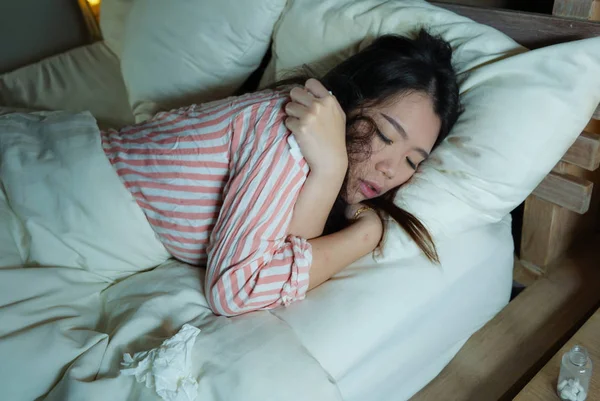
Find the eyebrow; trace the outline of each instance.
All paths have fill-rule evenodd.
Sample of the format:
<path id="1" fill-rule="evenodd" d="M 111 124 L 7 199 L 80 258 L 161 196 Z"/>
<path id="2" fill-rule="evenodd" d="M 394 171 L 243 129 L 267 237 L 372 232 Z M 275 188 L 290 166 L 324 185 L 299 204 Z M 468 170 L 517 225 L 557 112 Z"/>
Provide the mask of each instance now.
<path id="1" fill-rule="evenodd" d="M 396 130 L 403 138 L 403 139 L 407 140 L 408 139 L 408 135 L 404 129 L 398 121 L 388 115 L 384 113 L 380 113 L 380 115 L 384 117 Z M 423 149 L 419 147 L 415 148 L 414 149 L 414 150 L 421 154 L 426 160 L 429 156 L 429 153 Z"/>

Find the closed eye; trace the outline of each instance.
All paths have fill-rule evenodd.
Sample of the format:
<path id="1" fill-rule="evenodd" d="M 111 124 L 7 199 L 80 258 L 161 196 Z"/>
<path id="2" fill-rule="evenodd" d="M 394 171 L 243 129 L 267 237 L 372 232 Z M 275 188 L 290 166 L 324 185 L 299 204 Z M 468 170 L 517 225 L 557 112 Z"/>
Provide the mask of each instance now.
<path id="1" fill-rule="evenodd" d="M 393 141 L 386 136 L 380 131 L 382 130 L 377 129 L 377 133 L 379 137 L 385 144 L 389 145 L 393 144 Z"/>
<path id="2" fill-rule="evenodd" d="M 408 165 L 414 170 L 418 169 L 417 168 L 417 165 L 414 163 L 412 161 L 408 156 L 406 159 Z"/>

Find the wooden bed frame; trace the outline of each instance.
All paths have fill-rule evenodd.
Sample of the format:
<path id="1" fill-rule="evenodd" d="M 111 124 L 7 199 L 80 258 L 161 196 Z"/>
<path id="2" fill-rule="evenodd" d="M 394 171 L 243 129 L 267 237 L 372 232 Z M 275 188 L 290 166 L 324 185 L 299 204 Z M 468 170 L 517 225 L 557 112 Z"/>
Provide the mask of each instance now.
<path id="1" fill-rule="evenodd" d="M 562 344 L 589 313 L 600 305 L 600 104 L 587 127 L 553 170 L 526 200 L 524 206 L 519 259 L 515 259 L 515 279 L 529 286 L 495 317 L 476 333 L 469 340 L 447 367 L 428 385 L 410 400 L 415 401 L 463 400 L 484 401 L 512 400 L 515 395 Z M 498 29 L 530 49 L 580 39 L 600 36 L 600 23 L 591 20 L 600 20 L 600 0 L 554 0 L 553 16 L 463 5 L 451 3 L 485 3 L 496 6 L 507 4 L 506 0 L 442 0 L 432 3 Z"/>

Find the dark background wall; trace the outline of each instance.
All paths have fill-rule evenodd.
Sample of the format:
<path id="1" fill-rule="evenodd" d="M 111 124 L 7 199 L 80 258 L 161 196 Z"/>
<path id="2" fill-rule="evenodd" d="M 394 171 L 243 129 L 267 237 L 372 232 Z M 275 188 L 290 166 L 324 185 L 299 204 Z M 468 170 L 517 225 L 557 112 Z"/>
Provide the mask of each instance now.
<path id="1" fill-rule="evenodd" d="M 83 44 L 88 43 L 89 39 L 77 0 L 0 0 L 0 73 L 6 72 Z M 551 13 L 554 0 L 439 0 L 438 1 L 490 7 L 504 8 L 525 11 L 545 13 Z"/>
<path id="2" fill-rule="evenodd" d="M 78 4 L 77 0 L 0 0 L 0 73 L 9 71 L 51 55 L 59 53 L 88 42 L 88 36 Z"/>
<path id="3" fill-rule="evenodd" d="M 459 4 L 472 5 L 477 6 L 492 7 L 509 9 L 523 11 L 542 13 L 551 14 L 554 1 L 552 0 L 435 0 L 435 1 Z"/>

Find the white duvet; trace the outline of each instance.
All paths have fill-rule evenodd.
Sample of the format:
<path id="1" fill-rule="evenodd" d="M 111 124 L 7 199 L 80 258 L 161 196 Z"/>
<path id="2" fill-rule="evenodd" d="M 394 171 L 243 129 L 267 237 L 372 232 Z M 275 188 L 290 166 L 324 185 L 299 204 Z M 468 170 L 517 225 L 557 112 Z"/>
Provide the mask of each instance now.
<path id="1" fill-rule="evenodd" d="M 4 113 L 0 110 L 0 319 L 0 401 L 94 401 L 159 401 L 157 393 L 132 377 L 119 374 L 124 355 L 153 350 L 188 324 L 201 330 L 191 348 L 189 374 L 197 383 L 197 401 L 267 401 L 406 400 L 437 374 L 467 338 L 507 303 L 511 280 L 512 244 L 507 220 L 437 244 L 443 267 L 434 267 L 416 257 L 374 263 L 368 256 L 310 294 L 305 301 L 271 312 L 258 312 L 235 318 L 214 317 L 203 295 L 204 270 L 171 260 L 149 226 L 144 215 L 118 177 L 102 151 L 96 122 L 88 113 Z"/>
<path id="2" fill-rule="evenodd" d="M 198 381 L 197 401 L 217 400 L 339 400 L 340 396 L 335 383 L 298 340 L 290 327 L 270 313 L 259 313 L 232 319 L 213 316 L 202 293 L 204 270 L 167 260 L 168 254 L 154 235 L 143 214 L 104 156 L 95 119 L 87 113 L 74 114 L 61 112 L 29 114 L 12 112 L 0 116 L 0 177 L 3 188 L 0 192 L 0 401 L 57 400 L 148 401 L 160 399 L 154 391 L 136 382 L 134 377 L 119 374 L 122 355 L 152 349 L 174 335 L 186 323 L 202 329 L 193 346 L 191 373 Z"/>

